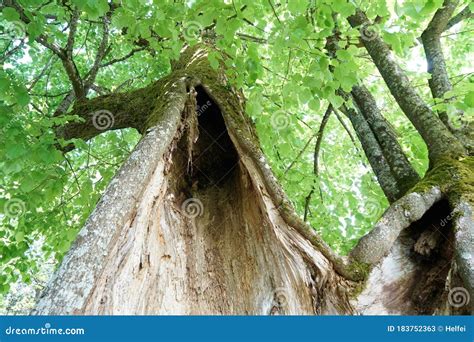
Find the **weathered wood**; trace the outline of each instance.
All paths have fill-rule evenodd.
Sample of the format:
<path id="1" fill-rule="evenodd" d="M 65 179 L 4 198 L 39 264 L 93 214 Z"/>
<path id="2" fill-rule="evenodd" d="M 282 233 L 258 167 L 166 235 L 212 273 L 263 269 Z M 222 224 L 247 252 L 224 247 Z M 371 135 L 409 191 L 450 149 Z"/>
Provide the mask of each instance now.
<path id="1" fill-rule="evenodd" d="M 413 247 L 419 240 L 425 224 L 439 219 L 433 206 L 443 200 L 445 193 L 435 186 L 415 190 L 395 203 L 383 216 L 372 232 L 362 239 L 349 258 L 337 256 L 319 236 L 296 215 L 264 158 L 252 125 L 244 114 L 242 93 L 227 87 L 225 77 L 209 68 L 205 51 L 198 48 L 185 52 L 160 88 L 153 111 L 149 114 L 142 139 L 110 184 L 36 306 L 33 314 L 270 314 L 434 313 L 446 303 L 446 296 L 436 302 L 436 308 L 426 308 L 425 304 L 447 284 L 448 273 L 436 272 L 437 268 L 452 263 L 452 249 L 443 250 L 443 256 L 427 266 L 411 257 Z M 466 251 L 466 238 L 457 238 L 460 252 Z M 420 274 L 425 274 L 423 286 L 417 286 L 415 279 Z M 187 107 L 191 102 L 198 105 L 195 111 Z M 368 275 L 367 284 L 362 281 Z"/>

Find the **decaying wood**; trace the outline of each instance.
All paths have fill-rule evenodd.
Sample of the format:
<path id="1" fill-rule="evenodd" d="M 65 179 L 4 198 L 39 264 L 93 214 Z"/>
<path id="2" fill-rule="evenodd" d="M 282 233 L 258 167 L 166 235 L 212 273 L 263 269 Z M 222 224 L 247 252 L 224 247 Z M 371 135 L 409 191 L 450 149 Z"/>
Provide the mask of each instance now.
<path id="1" fill-rule="evenodd" d="M 183 52 L 183 57 L 173 65 L 173 73 L 154 85 L 156 97 L 151 112 L 142 126 L 143 138 L 111 183 L 35 308 L 34 314 L 320 314 L 389 313 L 393 314 L 446 312 L 446 291 L 458 278 L 472 285 L 472 218 L 471 203 L 458 201 L 461 214 L 440 232 L 442 239 L 429 244 L 429 251 L 416 245 L 426 241 L 427 230 L 449 212 L 451 188 L 432 185 L 413 189 L 389 208 L 371 232 L 363 238 L 347 258 L 339 256 L 294 211 L 264 157 L 252 125 L 245 115 L 242 93 L 228 87 L 224 74 L 210 68 L 205 49 L 197 47 Z M 460 269 L 451 275 L 453 262 Z M 202 112 L 193 107 L 205 105 L 207 109 Z M 417 281 L 421 273 L 424 282 Z"/>

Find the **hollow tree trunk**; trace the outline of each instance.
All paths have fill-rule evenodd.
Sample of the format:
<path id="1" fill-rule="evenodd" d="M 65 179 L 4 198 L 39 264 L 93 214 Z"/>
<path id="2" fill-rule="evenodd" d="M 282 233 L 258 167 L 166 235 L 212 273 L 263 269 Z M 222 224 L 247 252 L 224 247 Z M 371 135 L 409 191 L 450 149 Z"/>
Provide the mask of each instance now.
<path id="1" fill-rule="evenodd" d="M 428 223 L 435 222 L 440 213 L 450 212 L 449 205 L 440 189 L 428 182 L 426 188 L 416 189 L 392 205 L 372 232 L 362 240 L 349 258 L 337 257 L 313 231 L 294 214 L 263 156 L 251 123 L 244 114 L 242 94 L 228 86 L 224 74 L 209 67 L 205 48 L 187 49 L 171 74 L 153 86 L 152 110 L 142 130 L 143 138 L 112 181 L 32 313 L 39 314 L 290 314 L 425 313 L 441 312 L 446 302 L 444 289 L 456 252 L 469 253 L 471 237 L 456 240 L 450 223 L 445 230 L 448 237 L 455 245 L 461 241 L 468 245 L 446 248 L 438 246 L 442 240 L 438 235 L 434 248 L 424 248 L 422 235 Z M 462 232 L 472 233 L 472 218 L 464 208 L 454 221 Z M 471 274 L 461 274 L 465 265 L 452 277 L 464 282 Z M 425 287 L 418 288 L 415 280 L 421 275 L 426 275 Z M 444 211 L 432 209 L 433 205 L 440 205 Z M 460 196 L 457 203 L 468 205 Z M 431 290 L 427 294 L 423 291 L 429 284 Z M 412 256 L 419 249 L 420 259 Z M 440 296 L 432 301 L 433 294 Z M 372 264 L 372 272 L 366 273 Z"/>

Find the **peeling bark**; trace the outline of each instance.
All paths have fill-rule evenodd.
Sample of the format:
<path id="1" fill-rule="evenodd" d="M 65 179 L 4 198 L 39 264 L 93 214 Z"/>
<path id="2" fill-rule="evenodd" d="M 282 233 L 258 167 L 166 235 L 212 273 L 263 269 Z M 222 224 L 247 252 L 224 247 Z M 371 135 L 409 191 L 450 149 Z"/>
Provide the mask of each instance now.
<path id="1" fill-rule="evenodd" d="M 144 136 L 110 184 L 36 306 L 32 314 L 296 314 L 418 313 L 451 312 L 443 288 L 457 281 L 457 272 L 452 271 L 453 254 L 459 253 L 456 260 L 463 283 L 472 291 L 472 213 L 470 200 L 453 225 L 457 230 L 446 227 L 447 241 L 454 241 L 459 251 L 444 247 L 441 237 L 427 243 L 431 225 L 450 209 L 438 210 L 436 206 L 445 202 L 455 185 L 443 186 L 431 175 L 389 208 L 374 229 L 360 241 L 349 257 L 340 257 L 295 213 L 264 157 L 251 122 L 245 114 L 242 93 L 228 87 L 224 74 L 210 69 L 205 49 L 196 47 L 186 50 L 156 91 L 156 103 L 143 126 Z M 458 161 L 456 167 L 466 173 L 464 162 Z M 434 173 L 451 169 L 440 164 Z M 426 307 L 427 303 L 435 303 L 436 308 Z M 415 281 L 421 273 L 424 282 Z"/>
<path id="2" fill-rule="evenodd" d="M 131 218 L 138 198 L 142 196 L 144 188 L 155 171 L 158 161 L 171 141 L 177 129 L 181 110 L 184 106 L 185 96 L 185 85 L 181 79 L 168 87 L 168 96 L 173 98 L 172 106 L 168 106 L 163 113 L 164 120 L 146 134 L 113 179 L 93 212 L 80 232 L 75 242 L 63 260 L 61 266 L 52 280 L 35 310 L 39 313 L 76 313 L 82 309 L 83 302 L 95 285 L 95 281 L 103 270 L 102 266 L 110 252 L 109 248 L 119 227 L 124 227 Z"/>
<path id="3" fill-rule="evenodd" d="M 162 126 L 169 127 L 168 133 L 157 127 L 147 134 L 130 158 L 128 165 L 144 154 L 156 156 L 147 163 L 145 170 L 121 170 L 81 233 L 35 310 L 36 314 L 284 314 L 339 314 L 352 312 L 348 297 L 348 281 L 333 271 L 331 262 L 282 218 L 255 163 L 243 151 L 223 120 L 220 127 L 214 127 L 221 112 L 214 102 L 209 113 L 201 113 L 199 129 L 201 138 L 197 140 L 191 157 L 187 148 L 189 129 L 185 124 L 178 128 L 180 119 L 173 107 Z M 158 138 L 161 132 L 176 137 L 163 153 L 166 142 Z M 121 175 L 132 174 L 141 179 L 121 179 Z M 193 172 L 188 169 L 188 158 L 192 158 Z M 122 185 L 118 191 L 113 188 L 116 184 Z M 85 267 L 94 264 L 93 270 Z"/>

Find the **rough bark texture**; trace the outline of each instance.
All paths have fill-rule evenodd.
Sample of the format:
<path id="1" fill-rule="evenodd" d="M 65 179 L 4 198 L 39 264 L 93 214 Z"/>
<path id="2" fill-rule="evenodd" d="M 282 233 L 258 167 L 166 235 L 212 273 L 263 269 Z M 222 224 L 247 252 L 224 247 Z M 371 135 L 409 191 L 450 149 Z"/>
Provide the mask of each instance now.
<path id="1" fill-rule="evenodd" d="M 457 1 L 445 0 L 441 8 L 437 10 L 434 16 L 421 36 L 428 64 L 428 71 L 431 75 L 429 81 L 429 85 L 434 98 L 441 99 L 447 91 L 451 90 L 452 88 L 448 75 L 446 71 L 446 66 L 442 50 L 440 39 L 441 33 L 445 31 L 448 22 L 452 16 L 459 2 Z"/>
<path id="2" fill-rule="evenodd" d="M 388 209 L 373 231 L 363 238 L 348 258 L 339 257 L 295 213 L 264 158 L 252 125 L 244 114 L 242 94 L 228 86 L 224 75 L 210 68 L 205 47 L 185 50 L 169 76 L 157 83 L 155 104 L 146 121 L 143 138 L 109 186 L 39 301 L 33 314 L 293 314 L 418 313 L 450 312 L 443 289 L 459 277 L 472 293 L 472 200 L 462 196 L 474 185 L 465 181 L 465 176 L 471 174 L 472 161 L 449 161 Z M 445 228 L 446 239 L 431 226 L 450 210 L 445 198 L 451 203 L 468 203 L 453 225 L 458 229 L 454 233 L 450 225 Z M 461 181 L 439 189 L 435 175 L 454 172 Z M 454 241 L 458 249 L 456 261 L 460 271 L 451 272 L 454 250 L 447 242 Z M 415 281 L 421 273 L 424 282 Z"/>
<path id="3" fill-rule="evenodd" d="M 419 177 L 409 163 L 388 123 L 381 114 L 378 108 L 375 100 L 368 90 L 362 85 L 355 85 L 350 93 L 345 92 L 343 89 L 339 89 L 337 93 L 347 101 L 353 97 L 355 104 L 355 108 L 350 108 L 344 107 L 344 113 L 348 116 L 361 143 L 366 156 L 386 197 L 391 203 L 398 199 L 411 187 L 415 184 Z M 339 40 L 339 33 L 336 28 L 333 35 L 327 38 L 326 43 L 326 47 L 328 54 L 331 58 L 336 58 L 336 52 L 339 48 L 338 44 Z M 329 68 L 332 72 L 334 68 L 330 65 Z"/>
<path id="4" fill-rule="evenodd" d="M 457 6 L 460 1 L 445 0 L 442 7 L 438 9 L 427 27 L 421 36 L 428 66 L 428 71 L 431 75 L 431 77 L 428 81 L 433 98 L 438 99 L 443 99 L 446 92 L 450 91 L 452 87 L 447 71 L 440 38 L 441 34 L 445 29 Z M 440 112 L 439 114 L 440 118 L 447 127 L 450 128 L 449 120 L 446 112 Z"/>
<path id="5" fill-rule="evenodd" d="M 206 94 L 217 87 L 218 79 L 206 90 L 201 86 L 197 94 L 199 108 L 208 108 L 193 115 L 199 115 L 199 139 L 190 136 L 189 117 L 180 116 L 186 112 L 185 100 L 194 94 L 189 89 L 199 84 L 200 80 L 181 77 L 181 71 L 177 71 L 163 91 L 162 101 L 170 104 L 154 123 L 109 187 L 35 309 L 35 314 L 143 314 L 147 313 L 230 314 L 303 314 L 348 313 L 353 312 L 348 297 L 349 282 L 335 272 L 330 261 L 283 219 L 261 171 L 235 136 L 249 127 L 242 124 L 236 131 L 224 123 L 222 116 L 241 115 L 228 105 L 230 101 L 214 93 L 215 98 L 220 99 L 219 105 Z M 191 156 L 186 146 L 190 138 L 195 142 Z M 184 69 L 196 71 L 190 63 Z"/>
<path id="6" fill-rule="evenodd" d="M 462 145 L 449 131 L 423 100 L 410 83 L 408 78 L 396 61 L 394 56 L 388 46 L 379 36 L 376 35 L 370 39 L 362 38 L 362 42 L 383 78 L 393 96 L 402 110 L 418 131 L 427 144 L 431 161 L 435 162 L 444 156 L 449 155 L 453 157 L 464 155 L 466 151 Z M 357 9 L 355 14 L 348 19 L 352 27 L 360 27 L 361 31 L 372 25 L 363 11 Z"/>
<path id="7" fill-rule="evenodd" d="M 117 238 L 118 228 L 126 226 L 130 219 L 138 199 L 142 196 L 144 188 L 155 171 L 157 162 L 171 142 L 178 125 L 181 111 L 184 106 L 186 91 L 185 86 L 182 80 L 170 85 L 168 89 L 168 96 L 174 100 L 170 103 L 176 106 L 168 106 L 163 113 L 164 120 L 147 133 L 111 182 L 98 204 L 81 231 L 71 249 L 65 257 L 60 267 L 36 309 L 38 313 L 77 313 L 83 309 L 84 300 L 94 288 L 95 282 L 103 270 L 104 262 L 109 254 L 112 241 Z"/>
<path id="8" fill-rule="evenodd" d="M 389 165 L 377 140 L 372 130 L 371 130 L 368 122 L 360 112 L 353 108 L 347 108 L 343 111 L 350 120 L 360 142 L 367 158 L 377 178 L 378 182 L 389 202 L 393 202 L 399 198 L 400 198 L 400 191 L 396 180 L 392 173 Z"/>
<path id="9" fill-rule="evenodd" d="M 374 98 L 365 86 L 361 85 L 355 85 L 352 90 L 351 93 L 362 114 L 368 123 L 374 134 L 385 158 L 390 168 L 391 172 L 397 183 L 398 192 L 396 199 L 400 198 L 404 194 L 421 179 L 409 162 L 398 141 L 395 133 L 389 124 L 382 115 Z"/>
<path id="10" fill-rule="evenodd" d="M 88 140 L 102 133 L 106 130 L 127 128 L 132 127 L 142 132 L 147 119 L 150 112 L 154 111 L 154 100 L 150 103 L 149 99 L 156 99 L 156 90 L 161 90 L 158 82 L 146 88 L 126 93 L 120 93 L 101 96 L 90 100 L 76 102 L 70 115 L 76 115 L 81 119 L 75 122 L 71 122 L 66 125 L 59 127 L 56 131 L 58 137 L 67 140 L 77 138 Z M 148 100 L 149 104 L 145 106 L 143 102 Z"/>

